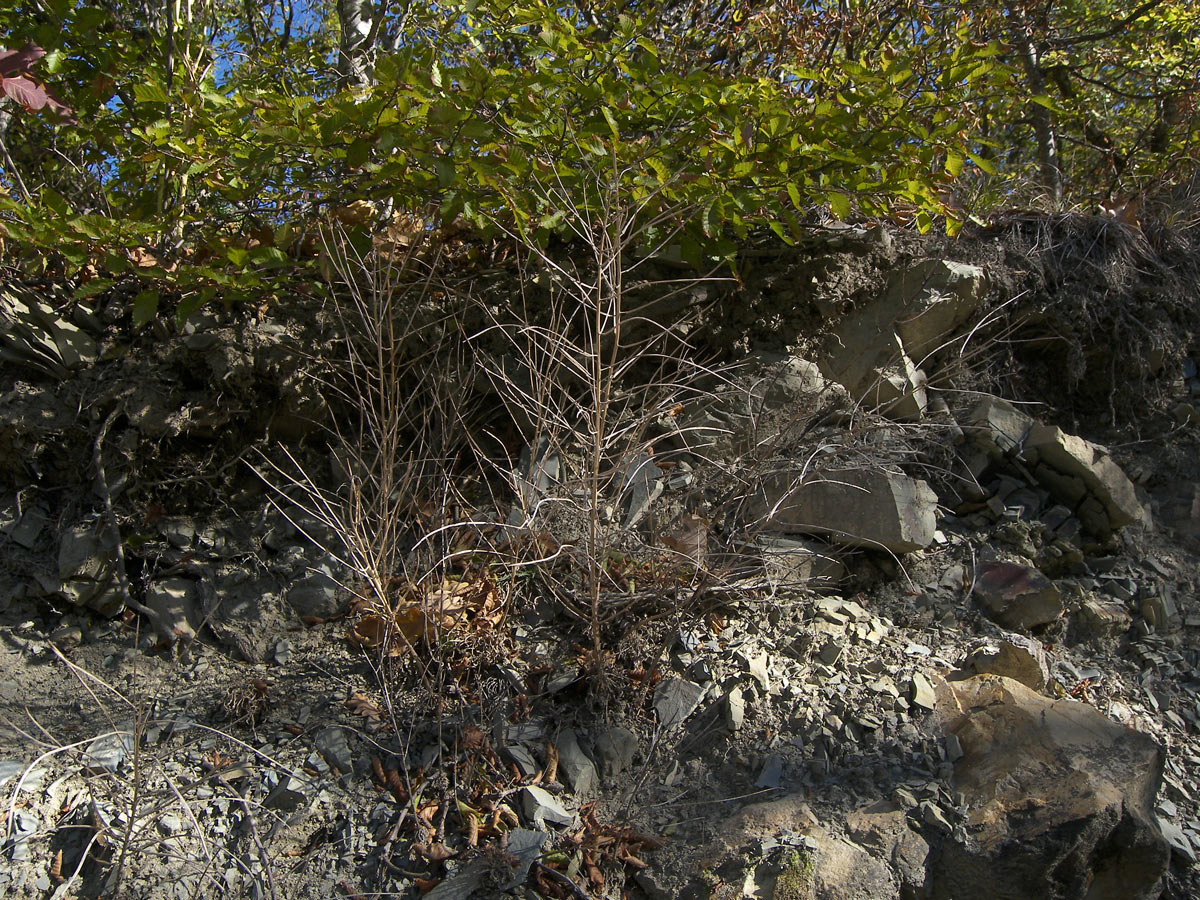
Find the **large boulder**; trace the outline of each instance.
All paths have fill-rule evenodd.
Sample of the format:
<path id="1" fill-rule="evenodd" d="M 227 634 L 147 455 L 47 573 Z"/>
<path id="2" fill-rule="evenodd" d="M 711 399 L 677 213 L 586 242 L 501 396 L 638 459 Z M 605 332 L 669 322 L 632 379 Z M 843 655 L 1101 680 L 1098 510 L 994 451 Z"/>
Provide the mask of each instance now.
<path id="1" fill-rule="evenodd" d="M 769 477 L 763 484 L 759 511 L 775 531 L 824 535 L 837 543 L 849 546 L 883 549 L 896 553 L 905 553 L 925 548 L 933 541 L 936 528 L 937 497 L 927 483 L 898 473 L 856 469 L 852 470 L 827 470 L 804 479 L 798 485 L 786 476 Z"/>
<path id="2" fill-rule="evenodd" d="M 954 695 L 962 713 L 949 725 L 965 752 L 954 768 L 955 785 L 968 805 L 965 840 L 945 839 L 930 857 L 926 881 L 932 900 L 1148 900 L 1159 897 L 1171 852 L 1158 825 L 1152 806 L 1161 781 L 1164 756 L 1158 744 L 1149 737 L 1115 723 L 1084 703 L 1044 698 L 1014 680 L 988 674 L 954 683 Z"/>

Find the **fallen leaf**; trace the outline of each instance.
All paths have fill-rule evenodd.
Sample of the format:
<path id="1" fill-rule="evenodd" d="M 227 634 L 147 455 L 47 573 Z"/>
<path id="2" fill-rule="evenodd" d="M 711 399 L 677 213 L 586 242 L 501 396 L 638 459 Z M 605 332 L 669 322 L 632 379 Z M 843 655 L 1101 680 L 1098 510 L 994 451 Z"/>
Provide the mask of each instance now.
<path id="1" fill-rule="evenodd" d="M 383 716 L 383 711 L 375 701 L 361 692 L 356 692 L 343 703 L 350 710 L 352 714 L 376 720 L 381 720 Z"/>

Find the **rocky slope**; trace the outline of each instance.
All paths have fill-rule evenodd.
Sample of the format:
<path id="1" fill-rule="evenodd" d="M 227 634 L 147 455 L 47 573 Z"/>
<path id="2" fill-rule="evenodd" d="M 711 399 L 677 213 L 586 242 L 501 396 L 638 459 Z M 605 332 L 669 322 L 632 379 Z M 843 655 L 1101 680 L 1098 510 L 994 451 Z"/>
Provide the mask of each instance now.
<path id="1" fill-rule="evenodd" d="M 134 332 L 120 293 L 72 303 L 62 287 L 11 282 L 0 292 L 0 752 L 5 896 L 268 897 L 310 896 L 824 898 L 1180 898 L 1197 896 L 1200 619 L 1200 448 L 1196 360 L 1200 255 L 1187 234 L 1129 228 L 1101 219 L 1016 217 L 952 244 L 879 228 L 822 230 L 800 249 L 749 249 L 737 284 L 704 281 L 652 298 L 657 324 L 682 335 L 672 376 L 631 365 L 629 377 L 683 388 L 623 407 L 603 484 L 588 480 L 587 440 L 513 411 L 550 368 L 496 340 L 522 307 L 526 326 L 555 309 L 552 289 L 520 306 L 515 267 L 472 271 L 466 250 L 453 264 L 483 299 L 430 343 L 428 303 L 408 323 L 432 353 L 408 368 L 450 373 L 430 403 L 418 378 L 404 388 L 457 455 L 438 470 L 446 489 L 425 494 L 420 480 L 390 482 L 398 560 L 383 610 L 350 525 L 380 524 L 356 508 L 372 481 L 355 475 L 372 381 L 346 383 L 346 307 L 301 296 L 266 313 L 209 311 L 178 330 L 162 322 Z M 600 543 L 588 544 L 590 490 L 600 497 Z M 647 265 L 679 278 L 668 258 Z"/>

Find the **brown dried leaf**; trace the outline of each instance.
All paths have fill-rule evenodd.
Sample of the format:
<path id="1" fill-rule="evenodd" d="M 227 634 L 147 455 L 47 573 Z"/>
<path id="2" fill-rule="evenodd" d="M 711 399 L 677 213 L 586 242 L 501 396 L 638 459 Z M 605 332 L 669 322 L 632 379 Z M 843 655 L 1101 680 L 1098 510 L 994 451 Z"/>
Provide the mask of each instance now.
<path id="1" fill-rule="evenodd" d="M 352 714 L 376 720 L 381 720 L 383 716 L 383 710 L 376 702 L 364 693 L 356 691 L 344 704 Z"/>
<path id="2" fill-rule="evenodd" d="M 431 862 L 441 862 L 455 857 L 456 853 L 448 848 L 444 843 L 434 841 L 427 844 L 421 843 L 413 845 L 411 849 L 412 854 L 423 858 Z"/>
<path id="3" fill-rule="evenodd" d="M 383 644 L 387 635 L 387 622 L 382 616 L 371 614 L 362 617 L 352 624 L 347 634 L 348 641 L 354 646 L 360 649 L 375 649 Z"/>
<path id="4" fill-rule="evenodd" d="M 663 534 L 661 540 L 665 546 L 686 558 L 686 561 L 697 567 L 703 566 L 705 559 L 709 533 L 708 521 L 693 513 L 684 513 L 676 521 L 669 531 Z"/>

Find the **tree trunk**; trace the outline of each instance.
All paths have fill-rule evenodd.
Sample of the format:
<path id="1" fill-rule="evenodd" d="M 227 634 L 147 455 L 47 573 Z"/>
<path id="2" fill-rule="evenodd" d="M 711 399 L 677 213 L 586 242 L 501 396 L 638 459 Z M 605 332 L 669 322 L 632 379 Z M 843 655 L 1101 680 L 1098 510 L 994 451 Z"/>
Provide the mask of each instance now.
<path id="1" fill-rule="evenodd" d="M 346 86 L 359 86 L 368 84 L 371 78 L 370 39 L 373 29 L 373 0 L 337 0 L 337 12 L 340 28 L 338 63 L 338 71 L 341 82 Z"/>
<path id="2" fill-rule="evenodd" d="M 1031 116 L 1036 138 L 1041 181 L 1049 196 L 1055 211 L 1061 207 L 1063 199 L 1063 181 L 1055 130 L 1050 110 L 1039 104 L 1030 102 Z M 1040 52 L 1032 40 L 1027 40 L 1021 48 L 1021 58 L 1031 96 L 1046 96 L 1046 77 L 1040 63 Z"/>

